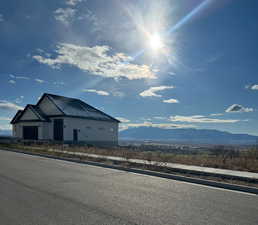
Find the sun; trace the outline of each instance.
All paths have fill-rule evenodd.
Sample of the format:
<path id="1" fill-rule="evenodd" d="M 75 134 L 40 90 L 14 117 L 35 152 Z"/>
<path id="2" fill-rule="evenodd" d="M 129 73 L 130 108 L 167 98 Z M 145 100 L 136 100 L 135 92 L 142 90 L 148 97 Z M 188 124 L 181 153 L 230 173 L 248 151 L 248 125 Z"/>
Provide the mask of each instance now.
<path id="1" fill-rule="evenodd" d="M 164 45 L 162 40 L 159 34 L 152 34 L 154 35 L 150 35 L 149 38 L 149 45 L 151 49 L 157 52 L 158 51 L 162 49 Z"/>

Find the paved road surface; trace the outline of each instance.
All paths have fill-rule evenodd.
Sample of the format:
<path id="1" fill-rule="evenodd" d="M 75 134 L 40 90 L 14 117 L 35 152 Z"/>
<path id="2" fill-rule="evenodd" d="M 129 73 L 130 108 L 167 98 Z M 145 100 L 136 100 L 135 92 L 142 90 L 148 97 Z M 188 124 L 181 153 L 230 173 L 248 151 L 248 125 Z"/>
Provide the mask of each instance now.
<path id="1" fill-rule="evenodd" d="M 186 183 L 154 177 L 135 174 L 116 170 L 84 165 L 68 162 L 4 151 L 0 151 L 0 224 L 7 225 L 89 225 L 106 225 L 110 224 L 125 225 L 130 224 L 163 225 L 167 224 L 176 225 L 200 225 L 204 224 L 211 225 L 258 225 L 258 196 Z"/>

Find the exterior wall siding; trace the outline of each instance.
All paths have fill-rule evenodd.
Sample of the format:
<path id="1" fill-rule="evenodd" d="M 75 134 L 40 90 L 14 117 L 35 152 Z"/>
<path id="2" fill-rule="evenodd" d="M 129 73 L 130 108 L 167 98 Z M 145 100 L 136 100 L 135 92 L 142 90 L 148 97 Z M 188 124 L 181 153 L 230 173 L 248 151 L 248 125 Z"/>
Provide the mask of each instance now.
<path id="1" fill-rule="evenodd" d="M 39 140 L 53 140 L 53 129 L 54 131 L 53 123 L 54 119 L 64 119 L 64 142 L 73 142 L 73 131 L 74 129 L 78 130 L 78 142 L 83 142 L 91 144 L 104 144 L 117 145 L 118 141 L 118 123 L 114 122 L 102 121 L 98 121 L 78 118 L 62 117 L 56 117 L 54 118 L 50 118 L 51 122 L 20 122 L 13 125 L 13 136 L 19 138 L 23 139 L 23 126 L 38 126 L 38 136 Z"/>
<path id="2" fill-rule="evenodd" d="M 76 129 L 78 130 L 78 141 L 92 143 L 101 143 L 99 142 L 114 144 L 116 145 L 118 141 L 118 123 L 114 122 L 102 121 L 89 120 L 87 119 L 73 118 L 65 117 L 64 120 L 64 140 L 67 141 L 73 141 L 73 130 Z"/>
<path id="3" fill-rule="evenodd" d="M 20 119 L 21 120 L 36 120 L 39 118 L 30 110 L 32 109 L 27 108 L 27 109 L 24 113 Z"/>
<path id="4" fill-rule="evenodd" d="M 44 123 L 42 122 L 20 122 L 13 125 L 13 131 L 14 137 L 16 137 L 22 139 L 23 137 L 23 126 L 38 126 L 38 138 L 39 140 L 43 140 L 46 139 L 45 136 L 45 130 Z"/>

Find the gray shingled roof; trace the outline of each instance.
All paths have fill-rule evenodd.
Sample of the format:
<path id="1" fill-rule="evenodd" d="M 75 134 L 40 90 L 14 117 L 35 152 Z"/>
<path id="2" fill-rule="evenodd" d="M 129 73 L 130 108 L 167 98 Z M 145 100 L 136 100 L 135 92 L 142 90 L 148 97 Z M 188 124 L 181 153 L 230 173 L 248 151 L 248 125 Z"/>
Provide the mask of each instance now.
<path id="1" fill-rule="evenodd" d="M 67 116 L 82 117 L 91 119 L 107 121 L 120 122 L 120 121 L 112 117 L 97 109 L 78 99 L 70 98 L 67 97 L 50 94 L 43 94 L 46 96 Z"/>
<path id="2" fill-rule="evenodd" d="M 31 110 L 37 115 L 40 120 L 45 121 L 49 121 L 49 120 L 46 114 L 43 113 L 37 105 L 29 105 Z"/>
<path id="3" fill-rule="evenodd" d="M 47 94 L 45 93 L 41 98 L 37 104 L 38 105 L 27 105 L 24 110 L 19 110 L 11 122 L 12 124 L 18 122 L 21 117 L 26 109 L 26 108 L 30 108 L 39 119 L 41 121 L 49 122 L 49 117 L 52 117 L 43 113 L 38 106 L 42 99 L 46 97 L 48 97 L 60 111 L 60 116 L 65 116 L 78 117 L 82 118 L 98 120 L 105 121 L 120 122 L 120 121 L 91 106 L 84 102 L 78 99 L 70 98 L 51 94 Z"/>

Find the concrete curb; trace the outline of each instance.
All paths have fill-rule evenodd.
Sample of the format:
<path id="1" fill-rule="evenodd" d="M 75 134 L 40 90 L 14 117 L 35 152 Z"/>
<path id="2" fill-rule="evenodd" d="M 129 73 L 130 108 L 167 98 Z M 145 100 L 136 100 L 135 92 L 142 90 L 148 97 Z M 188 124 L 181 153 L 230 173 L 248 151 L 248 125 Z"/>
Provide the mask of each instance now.
<path id="1" fill-rule="evenodd" d="M 106 164 L 97 162 L 89 161 L 82 161 L 78 159 L 73 159 L 65 157 L 51 156 L 53 155 L 47 155 L 39 153 L 33 153 L 20 150 L 10 149 L 0 149 L 0 150 L 13 152 L 20 153 L 28 155 L 37 156 L 53 159 L 60 160 L 77 163 L 106 168 L 115 169 L 123 171 L 152 176 L 180 181 L 197 184 L 214 187 L 219 188 L 232 190 L 237 191 L 254 194 L 258 195 L 258 188 L 245 186 L 241 185 L 231 184 L 227 183 L 208 180 L 196 178 L 194 178 L 178 175 L 171 174 L 146 170 L 131 168 L 127 168 L 119 166 L 111 165 Z"/>
<path id="2" fill-rule="evenodd" d="M 71 152 L 59 150 L 53 150 L 50 152 L 63 153 L 76 157 L 84 156 L 86 157 L 98 159 L 109 160 L 115 163 L 128 162 L 132 164 L 133 165 L 140 165 L 153 166 L 161 170 L 168 169 L 168 171 L 174 173 L 172 172 L 201 176 L 209 176 L 226 179 L 242 181 L 252 183 L 257 183 L 258 185 L 258 178 L 243 176 L 234 174 L 230 174 L 214 172 L 205 170 L 206 169 L 210 169 L 205 167 L 204 166 L 203 171 L 186 168 L 184 168 L 174 167 L 169 165 L 170 163 L 163 165 L 159 163 L 161 162 L 153 162 L 155 161 L 148 162 L 147 160 L 131 159 L 126 160 L 125 158 L 121 157 L 117 157 L 101 155 L 92 154 L 77 152 Z"/>

